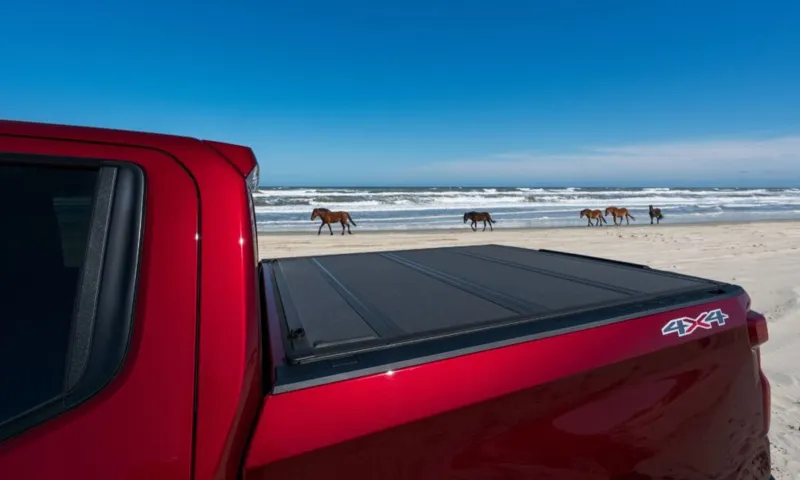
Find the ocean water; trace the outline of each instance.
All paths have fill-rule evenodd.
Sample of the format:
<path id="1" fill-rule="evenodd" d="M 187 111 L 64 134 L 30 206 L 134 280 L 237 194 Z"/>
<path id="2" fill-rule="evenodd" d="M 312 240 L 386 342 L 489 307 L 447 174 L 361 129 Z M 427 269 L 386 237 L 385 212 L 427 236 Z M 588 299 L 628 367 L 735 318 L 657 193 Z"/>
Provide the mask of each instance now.
<path id="1" fill-rule="evenodd" d="M 608 206 L 627 207 L 636 220 L 633 224 L 649 224 L 648 204 L 661 208 L 665 218 L 661 222 L 674 223 L 769 220 L 800 218 L 800 188 L 781 189 L 653 188 L 425 188 L 264 188 L 254 194 L 258 227 L 260 233 L 295 231 L 315 232 L 321 221 L 310 221 L 311 209 L 318 207 L 348 211 L 359 227 L 353 227 L 354 233 L 365 230 L 468 229 L 463 223 L 463 213 L 468 210 L 489 211 L 497 222 L 494 228 L 585 227 L 587 220 L 578 218 L 582 208 L 603 209 Z"/>

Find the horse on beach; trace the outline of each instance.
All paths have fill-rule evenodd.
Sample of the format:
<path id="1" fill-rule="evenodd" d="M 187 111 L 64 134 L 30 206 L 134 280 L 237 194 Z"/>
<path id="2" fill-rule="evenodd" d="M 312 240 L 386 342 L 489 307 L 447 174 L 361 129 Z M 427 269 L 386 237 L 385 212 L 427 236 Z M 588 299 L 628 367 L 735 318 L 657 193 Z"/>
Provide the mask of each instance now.
<path id="1" fill-rule="evenodd" d="M 615 225 L 621 225 L 623 217 L 626 221 L 626 224 L 629 225 L 631 219 L 635 221 L 635 219 L 629 212 L 627 208 L 618 208 L 614 206 L 610 206 L 605 209 L 604 217 L 611 213 Z M 617 224 L 617 218 L 619 218 L 619 224 Z"/>
<path id="2" fill-rule="evenodd" d="M 485 231 L 487 223 L 487 221 L 492 232 L 493 231 L 492 224 L 496 223 L 488 212 L 483 212 L 469 211 L 464 214 L 463 219 L 465 224 L 469 219 L 471 222 L 471 227 L 473 231 L 477 231 L 476 227 L 478 222 L 483 222 L 483 231 Z"/>
<path id="3" fill-rule="evenodd" d="M 651 205 L 649 205 L 650 224 L 653 224 L 653 219 L 655 218 L 657 222 L 657 224 L 660 224 L 660 220 L 664 218 L 661 212 L 661 208 L 655 208 Z"/>
<path id="4" fill-rule="evenodd" d="M 316 208 L 312 211 L 311 222 L 318 218 L 322 219 L 322 222 L 318 230 L 318 235 L 320 235 L 323 227 L 327 225 L 331 235 L 333 235 L 331 223 L 339 222 L 342 226 L 342 235 L 345 235 L 345 228 L 348 234 L 353 234 L 350 230 L 350 222 L 353 226 L 357 226 L 356 222 L 354 222 L 349 213 L 345 211 L 331 211 L 326 208 Z"/>
<path id="5" fill-rule="evenodd" d="M 601 223 L 608 223 L 605 219 L 601 210 L 592 210 L 587 208 L 580 211 L 580 218 L 587 217 L 587 226 L 602 226 Z M 596 220 L 596 224 L 592 224 L 592 220 Z"/>

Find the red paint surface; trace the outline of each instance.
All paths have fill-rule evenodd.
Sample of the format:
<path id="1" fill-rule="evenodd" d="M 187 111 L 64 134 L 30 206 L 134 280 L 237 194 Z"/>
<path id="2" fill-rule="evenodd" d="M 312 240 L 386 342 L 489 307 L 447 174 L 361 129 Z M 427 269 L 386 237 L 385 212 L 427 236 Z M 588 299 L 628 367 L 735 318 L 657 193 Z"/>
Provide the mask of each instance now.
<path id="1" fill-rule="evenodd" d="M 218 152 L 236 168 L 242 176 L 247 176 L 256 164 L 256 160 L 252 150 L 248 147 L 215 141 L 205 140 L 203 142 Z"/>
<path id="2" fill-rule="evenodd" d="M 267 397 L 246 464 L 247 479 L 290 478 L 473 478 L 607 478 L 611 475 L 641 474 L 652 478 L 672 472 L 679 479 L 700 472 L 728 479 L 723 473 L 749 478 L 745 466 L 765 453 L 760 385 L 748 342 L 744 297 L 738 298 L 384 373 Z M 674 318 L 697 315 L 718 306 L 731 316 L 725 326 L 700 331 L 683 338 L 661 335 L 661 327 Z"/>
<path id="3" fill-rule="evenodd" d="M 238 168 L 251 170 L 255 161 L 249 148 L 218 145 L 228 158 L 203 142 L 189 138 L 124 131 L 4 121 L 0 123 L 0 151 L 110 159 L 140 164 L 146 175 L 146 210 L 141 278 L 132 347 L 121 372 L 98 396 L 66 413 L 0 445 L 0 468 L 3 478 L 119 479 L 189 479 L 192 467 L 192 439 L 195 435 L 195 479 L 236 478 L 262 395 L 261 391 L 260 342 L 254 249 L 244 177 Z M 198 274 L 202 274 L 200 311 L 198 316 Z M 194 355 L 199 332 L 200 357 Z M 192 423 L 196 403 L 197 424 Z"/>
<path id="4" fill-rule="evenodd" d="M 250 219 L 247 188 L 242 173 L 212 157 L 209 161 L 192 163 L 191 167 L 201 187 L 202 222 L 201 227 L 201 316 L 196 465 L 196 479 L 234 478 L 240 469 L 246 443 L 249 438 L 258 408 L 263 397 L 261 389 L 261 336 L 258 313 L 256 257 Z M 234 157 L 241 149 L 226 148 L 224 152 L 248 173 L 256 165 L 251 151 L 248 158 Z"/>
<path id="5" fill-rule="evenodd" d="M 122 146 L 123 141 L 109 144 L 12 137 L 3 134 L 14 134 L 77 138 L 57 127 L 37 127 L 0 123 L 0 151 L 7 152 L 70 156 L 129 161 L 142 166 L 147 179 L 146 211 L 139 286 L 132 343 L 121 372 L 110 385 L 89 401 L 0 445 L 0 477 L 11 479 L 53 479 L 130 478 L 169 479 L 188 478 L 191 469 L 192 407 L 194 394 L 196 307 L 198 206 L 195 187 L 189 175 L 170 156 L 155 150 Z"/>

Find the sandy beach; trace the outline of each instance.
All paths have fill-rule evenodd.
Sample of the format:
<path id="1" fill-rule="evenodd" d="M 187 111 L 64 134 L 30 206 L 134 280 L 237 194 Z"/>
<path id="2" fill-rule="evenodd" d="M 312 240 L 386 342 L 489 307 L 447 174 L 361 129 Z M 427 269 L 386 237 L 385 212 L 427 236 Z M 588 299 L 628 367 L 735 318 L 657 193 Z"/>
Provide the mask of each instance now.
<path id="1" fill-rule="evenodd" d="M 800 478 L 800 222 L 757 222 L 749 223 L 606 227 L 594 228 L 527 229 L 505 230 L 495 225 L 495 232 L 473 232 L 465 225 L 463 230 L 411 232 L 360 232 L 354 226 L 352 235 L 316 235 L 316 226 L 309 224 L 309 233 L 261 234 L 259 238 L 260 258 L 271 258 L 321 254 L 493 243 L 533 248 L 549 248 L 646 264 L 656 268 L 696 275 L 739 284 L 747 290 L 753 299 L 753 307 L 767 315 L 770 328 L 770 341 L 763 347 L 762 358 L 772 386 L 772 421 L 771 432 L 773 469 L 776 479 Z"/>

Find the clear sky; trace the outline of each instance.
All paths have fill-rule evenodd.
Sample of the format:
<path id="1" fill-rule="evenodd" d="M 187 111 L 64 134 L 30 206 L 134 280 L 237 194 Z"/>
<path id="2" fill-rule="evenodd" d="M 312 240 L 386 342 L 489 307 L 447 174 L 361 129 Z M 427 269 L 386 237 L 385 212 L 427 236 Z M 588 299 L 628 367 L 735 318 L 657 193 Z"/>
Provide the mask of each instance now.
<path id="1" fill-rule="evenodd" d="M 262 166 L 262 183 L 269 185 L 734 185 L 800 185 L 800 1 L 603 0 L 511 1 L 360 0 L 224 2 L 152 0 L 129 2 L 90 0 L 53 1 L 5 2 L 0 20 L 0 117 L 176 133 L 253 146 Z"/>

